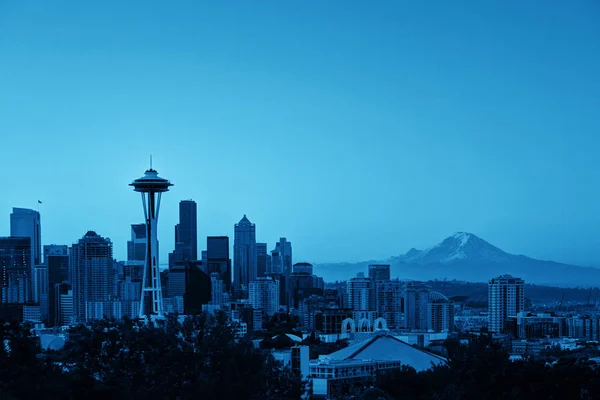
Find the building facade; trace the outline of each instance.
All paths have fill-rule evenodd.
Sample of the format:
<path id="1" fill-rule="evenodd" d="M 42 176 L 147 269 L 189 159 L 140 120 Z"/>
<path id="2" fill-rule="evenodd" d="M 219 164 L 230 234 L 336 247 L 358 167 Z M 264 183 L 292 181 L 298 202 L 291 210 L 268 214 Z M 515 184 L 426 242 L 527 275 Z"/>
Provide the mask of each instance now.
<path id="1" fill-rule="evenodd" d="M 257 259 L 256 236 L 256 229 L 255 224 L 251 223 L 245 215 L 234 227 L 234 283 L 237 298 L 246 297 L 249 284 L 257 278 Z"/>
<path id="2" fill-rule="evenodd" d="M 368 266 L 368 275 L 372 280 L 377 281 L 390 281 L 390 264 L 372 264 Z"/>
<path id="3" fill-rule="evenodd" d="M 524 310 L 524 280 L 509 275 L 505 275 L 490 280 L 488 285 L 489 331 L 493 333 L 505 333 L 505 324 L 509 316 L 515 316 Z"/>
<path id="4" fill-rule="evenodd" d="M 262 309 L 264 314 L 270 317 L 279 311 L 279 281 L 269 278 L 258 278 L 250 283 L 249 288 L 249 301 L 253 309 Z"/>
<path id="5" fill-rule="evenodd" d="M 41 224 L 40 213 L 34 210 L 21 208 L 13 208 L 10 218 L 10 235 L 13 237 L 26 237 L 30 238 L 30 259 L 28 264 L 30 269 L 31 284 L 29 288 L 30 292 L 28 300 L 38 302 L 38 297 L 35 288 L 35 266 L 42 264 L 41 229 Z"/>
<path id="6" fill-rule="evenodd" d="M 32 274 L 33 269 L 30 264 L 32 260 L 31 253 L 31 237 L 2 237 L 0 240 L 0 276 L 1 304 L 23 304 L 31 301 L 32 285 L 33 281 Z"/>
<path id="7" fill-rule="evenodd" d="M 111 240 L 103 237 L 92 231 L 88 231 L 85 236 L 71 247 L 71 278 L 73 294 L 73 312 L 75 320 L 80 324 L 97 317 L 99 308 L 98 303 L 110 302 L 114 297 L 113 246 Z"/>

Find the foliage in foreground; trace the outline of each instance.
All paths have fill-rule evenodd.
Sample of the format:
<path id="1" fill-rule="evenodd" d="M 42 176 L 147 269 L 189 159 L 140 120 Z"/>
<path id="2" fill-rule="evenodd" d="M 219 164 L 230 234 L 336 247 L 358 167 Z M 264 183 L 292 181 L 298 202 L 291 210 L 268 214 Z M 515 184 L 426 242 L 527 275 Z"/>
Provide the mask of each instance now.
<path id="1" fill-rule="evenodd" d="M 27 330 L 11 323 L 0 326 L 0 344 L 7 340 L 10 345 L 0 347 L 0 399 L 54 398 L 59 399 L 103 398 L 113 400 L 139 398 L 152 399 L 182 399 L 200 398 L 210 400 L 241 399 L 300 399 L 304 391 L 304 383 L 287 369 L 282 370 L 269 353 L 254 348 L 252 343 L 236 340 L 224 314 L 213 316 L 204 313 L 186 318 L 181 324 L 174 315 L 159 324 L 145 324 L 127 319 L 122 321 L 106 320 L 97 321 L 90 328 L 79 326 L 71 329 L 70 340 L 59 352 L 41 353 Z"/>

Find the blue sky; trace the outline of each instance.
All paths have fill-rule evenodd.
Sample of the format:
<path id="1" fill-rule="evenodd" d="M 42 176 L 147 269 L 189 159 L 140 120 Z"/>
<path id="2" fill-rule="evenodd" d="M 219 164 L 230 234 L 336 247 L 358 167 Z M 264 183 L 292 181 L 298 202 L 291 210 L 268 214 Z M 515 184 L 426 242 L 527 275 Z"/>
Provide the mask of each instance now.
<path id="1" fill-rule="evenodd" d="M 8 235 L 11 206 L 34 208 L 41 199 L 43 243 L 73 243 L 91 228 L 115 241 L 115 256 L 124 259 L 130 224 L 142 221 L 140 198 L 126 184 L 143 174 L 152 153 L 156 170 L 176 185 L 163 199 L 159 228 L 162 259 L 172 250 L 178 200 L 192 198 L 198 202 L 199 239 L 209 235 L 233 235 L 233 226 L 245 213 L 257 226 L 257 238 L 272 247 L 281 235 L 293 242 L 295 261 L 354 261 L 381 258 L 432 245 L 456 231 L 471 231 L 507 251 L 560 261 L 600 265 L 600 7 L 596 1 L 376 1 L 278 1 L 158 2 L 146 1 L 60 2 L 0 0 L 0 165 L 4 185 L 0 198 L 0 235 Z"/>

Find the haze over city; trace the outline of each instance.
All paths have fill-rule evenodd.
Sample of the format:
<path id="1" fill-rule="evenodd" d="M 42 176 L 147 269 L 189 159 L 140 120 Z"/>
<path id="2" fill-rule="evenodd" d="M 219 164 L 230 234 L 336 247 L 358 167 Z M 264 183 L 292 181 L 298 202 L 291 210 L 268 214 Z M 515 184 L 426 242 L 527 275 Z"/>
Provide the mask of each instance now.
<path id="1" fill-rule="evenodd" d="M 600 195 L 598 181 L 600 145 L 600 82 L 599 5 L 592 0 L 560 5 L 511 1 L 412 4 L 408 2 L 382 1 L 374 5 L 350 1 L 283 3 L 244 2 L 204 4 L 185 2 L 148 6 L 147 2 L 60 3 L 34 2 L 0 2 L 0 158 L 4 177 L 0 208 L 0 236 L 8 235 L 8 217 L 12 207 L 41 208 L 44 243 L 72 244 L 91 229 L 113 240 L 116 258 L 124 259 L 131 224 L 143 222 L 139 198 L 127 185 L 148 167 L 151 153 L 158 173 L 176 184 L 163 199 L 159 229 L 162 261 L 173 247 L 173 226 L 177 221 L 179 200 L 193 198 L 198 204 L 198 237 L 233 234 L 233 226 L 245 213 L 256 226 L 258 240 L 273 243 L 282 235 L 293 241 L 295 258 L 317 263 L 379 259 L 433 245 L 456 231 L 472 232 L 508 252 L 582 265 L 600 265 Z"/>

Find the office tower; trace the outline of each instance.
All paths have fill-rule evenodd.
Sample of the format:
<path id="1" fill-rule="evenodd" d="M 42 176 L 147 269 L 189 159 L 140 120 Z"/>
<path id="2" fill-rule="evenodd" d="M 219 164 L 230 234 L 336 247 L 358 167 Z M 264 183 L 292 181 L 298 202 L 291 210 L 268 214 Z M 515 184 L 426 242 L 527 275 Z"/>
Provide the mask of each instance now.
<path id="1" fill-rule="evenodd" d="M 53 326 L 59 317 L 56 313 L 60 311 L 56 308 L 55 295 L 55 290 L 56 284 L 64 282 L 70 283 L 69 272 L 69 263 L 68 246 L 64 245 L 46 245 L 43 247 L 44 259 L 44 264 L 46 265 L 48 274 L 48 291 L 47 296 L 48 300 L 47 319 L 46 319 L 48 326 Z M 42 311 L 44 311 L 44 307 L 42 305 L 42 300 L 40 297 L 40 304 L 42 307 Z"/>
<path id="2" fill-rule="evenodd" d="M 78 323 L 83 323 L 91 319 L 102 318 L 103 314 L 108 314 L 108 310 L 102 309 L 111 299 L 114 290 L 113 273 L 113 247 L 110 239 L 102 237 L 93 231 L 88 231 L 82 239 L 71 247 L 71 279 L 73 295 L 73 316 Z"/>
<path id="3" fill-rule="evenodd" d="M 488 287 L 489 331 L 493 333 L 504 333 L 504 325 L 507 319 L 516 315 L 524 310 L 524 282 L 522 279 L 513 277 L 509 275 L 503 275 L 489 281 Z"/>
<path id="4" fill-rule="evenodd" d="M 355 311 L 375 311 L 375 289 L 373 280 L 365 277 L 363 273 L 359 273 L 355 278 L 350 279 L 347 283 L 347 288 L 348 308 L 349 308 Z"/>
<path id="5" fill-rule="evenodd" d="M 420 330 L 427 329 L 428 325 L 428 305 L 430 302 L 430 296 L 431 290 L 428 286 L 418 283 L 410 283 L 406 285 L 405 294 L 405 327 L 412 330 Z"/>
<path id="6" fill-rule="evenodd" d="M 175 249 L 172 262 L 176 262 L 193 261 L 198 260 L 197 247 L 197 205 L 195 201 L 191 200 L 182 200 L 179 204 L 179 222 L 175 227 Z"/>
<path id="7" fill-rule="evenodd" d="M 256 236 L 256 231 L 255 224 L 251 223 L 245 215 L 234 227 L 234 283 L 237 297 L 245 297 L 243 293 L 248 290 L 249 283 L 257 278 L 257 259 Z"/>
<path id="8" fill-rule="evenodd" d="M 38 295 L 38 299 L 40 310 L 40 315 L 41 321 L 48 325 L 50 320 L 49 315 L 51 299 L 50 295 L 49 274 L 49 270 L 47 265 L 42 264 L 35 267 L 36 278 L 35 281 L 36 287 L 36 291 Z"/>
<path id="9" fill-rule="evenodd" d="M 30 242 L 31 248 L 29 265 L 32 284 L 30 287 L 31 292 L 28 299 L 37 302 L 38 300 L 35 290 L 35 266 L 42 263 L 41 254 L 41 224 L 39 212 L 30 209 L 14 208 L 10 216 L 10 235 L 13 237 L 26 237 L 30 238 Z"/>
<path id="10" fill-rule="evenodd" d="M 279 273 L 285 275 L 287 278 L 292 272 L 292 244 L 285 239 L 287 238 L 280 238 L 279 242 L 276 243 L 275 249 L 271 251 L 272 259 L 272 273 Z"/>
<path id="11" fill-rule="evenodd" d="M 207 239 L 207 243 L 205 271 L 209 276 L 215 273 L 219 273 L 219 278 L 223 283 L 223 290 L 228 293 L 230 292 L 232 279 L 231 270 L 231 261 L 229 253 L 229 237 L 225 236 L 209 236 Z"/>
<path id="12" fill-rule="evenodd" d="M 368 266 L 368 271 L 369 277 L 375 281 L 390 281 L 390 264 L 372 264 Z"/>
<path id="13" fill-rule="evenodd" d="M 224 302 L 223 295 L 224 289 L 220 274 L 215 272 L 210 274 L 211 282 L 211 304 L 215 306 L 222 307 Z"/>
<path id="14" fill-rule="evenodd" d="M 267 250 L 267 243 L 256 243 L 257 255 L 257 277 L 266 277 L 267 271 L 267 259 L 268 255 Z"/>
<path id="15" fill-rule="evenodd" d="M 266 277 L 264 278 L 258 278 L 250 283 L 249 288 L 249 301 L 253 308 L 258 309 L 262 309 L 265 315 L 272 316 L 279 311 L 279 281 Z"/>
<path id="16" fill-rule="evenodd" d="M 0 272 L 1 304 L 23 304 L 29 302 L 33 291 L 32 287 L 32 268 L 30 264 L 32 260 L 31 253 L 31 237 L 0 237 Z"/>
<path id="17" fill-rule="evenodd" d="M 312 264 L 304 262 L 300 262 L 302 263 L 297 263 L 293 265 L 292 269 L 292 273 L 301 273 L 311 275 L 313 275 L 313 268 Z"/>
<path id="18" fill-rule="evenodd" d="M 158 249 L 157 226 L 161 198 L 163 193 L 168 191 L 170 186 L 174 186 L 169 181 L 158 176 L 157 171 L 151 168 L 145 172 L 144 176 L 134 181 L 129 185 L 134 187 L 134 191 L 141 193 L 143 207 L 146 224 L 146 232 L 147 241 L 145 263 L 143 274 L 142 293 L 140 304 L 140 318 L 153 314 L 162 317 L 163 313 L 162 304 L 162 294 L 160 280 Z"/>
<path id="19" fill-rule="evenodd" d="M 403 327 L 404 315 L 404 288 L 402 283 L 398 280 L 375 280 L 376 296 L 376 310 L 379 316 L 385 319 L 387 324 L 388 329 L 399 329 Z"/>
<path id="20" fill-rule="evenodd" d="M 147 239 L 146 224 L 131 224 L 131 240 L 127 242 L 127 261 L 137 261 L 144 262 L 146 255 Z"/>
<path id="21" fill-rule="evenodd" d="M 49 279 L 51 287 L 54 283 L 69 282 L 69 262 L 68 245 L 44 245 L 44 264 L 48 265 L 49 273 Z"/>

